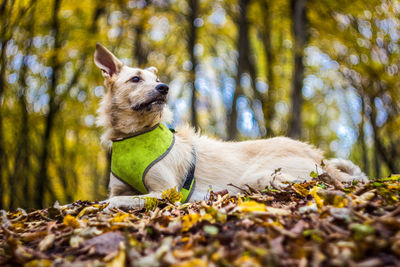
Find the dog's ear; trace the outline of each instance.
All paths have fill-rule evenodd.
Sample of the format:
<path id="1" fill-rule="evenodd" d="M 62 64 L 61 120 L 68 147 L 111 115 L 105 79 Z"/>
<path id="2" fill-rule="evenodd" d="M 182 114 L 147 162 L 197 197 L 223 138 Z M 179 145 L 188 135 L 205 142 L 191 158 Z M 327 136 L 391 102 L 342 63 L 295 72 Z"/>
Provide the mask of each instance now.
<path id="1" fill-rule="evenodd" d="M 154 73 L 155 74 L 156 74 L 158 73 L 158 69 L 156 67 L 152 66 L 145 69 L 147 70 Z"/>
<path id="2" fill-rule="evenodd" d="M 102 71 L 102 73 L 105 78 L 109 78 L 115 74 L 119 73 L 123 65 L 123 63 L 107 49 L 103 46 L 98 43 L 97 42 L 94 57 L 94 61 L 97 67 L 99 67 Z"/>

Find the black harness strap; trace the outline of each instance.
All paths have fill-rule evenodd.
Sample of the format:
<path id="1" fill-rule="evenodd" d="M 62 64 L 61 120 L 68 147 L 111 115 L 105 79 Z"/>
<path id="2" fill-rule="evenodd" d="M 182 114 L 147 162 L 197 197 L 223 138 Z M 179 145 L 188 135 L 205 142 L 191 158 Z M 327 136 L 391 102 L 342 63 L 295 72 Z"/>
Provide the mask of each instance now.
<path id="1" fill-rule="evenodd" d="M 192 147 L 192 161 L 189 169 L 187 173 L 186 174 L 183 184 L 180 189 L 182 188 L 188 190 L 190 190 L 189 196 L 187 198 L 185 202 L 188 202 L 194 190 L 196 181 L 193 179 L 195 178 L 194 176 L 196 164 L 196 158 L 197 160 L 196 152 L 194 147 Z M 192 182 L 193 180 L 193 185 L 191 188 Z"/>

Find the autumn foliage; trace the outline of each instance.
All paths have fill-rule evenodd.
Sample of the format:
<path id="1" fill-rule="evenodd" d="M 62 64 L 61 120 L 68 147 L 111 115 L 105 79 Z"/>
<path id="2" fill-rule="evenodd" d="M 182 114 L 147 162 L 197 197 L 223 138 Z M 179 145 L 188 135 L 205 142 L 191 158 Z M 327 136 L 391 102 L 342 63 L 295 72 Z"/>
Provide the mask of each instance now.
<path id="1" fill-rule="evenodd" d="M 167 190 L 160 201 L 148 199 L 146 209 L 125 211 L 117 209 L 107 210 L 107 204 L 80 201 L 64 206 L 55 205 L 47 209 L 28 212 L 21 209 L 11 212 L 2 211 L 0 237 L 0 266 L 10 266 L 26 264 L 30 266 L 81 266 L 85 264 L 115 266 L 381 266 L 398 266 L 400 262 L 400 175 L 371 181 L 367 184 L 347 184 L 333 183 L 321 175 L 308 182 L 297 184 L 288 184 L 286 189 L 268 188 L 260 192 L 250 187 L 243 188 L 243 193 L 236 196 L 230 196 L 225 192 L 210 192 L 209 199 L 196 203 L 181 204 L 172 202 L 180 197 L 174 189 Z"/>

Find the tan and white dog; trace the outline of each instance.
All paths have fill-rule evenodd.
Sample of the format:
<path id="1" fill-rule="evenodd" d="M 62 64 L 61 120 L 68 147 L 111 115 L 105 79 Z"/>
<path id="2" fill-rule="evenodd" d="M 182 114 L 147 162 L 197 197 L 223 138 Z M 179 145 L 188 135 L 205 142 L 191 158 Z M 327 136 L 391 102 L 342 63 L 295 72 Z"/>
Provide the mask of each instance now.
<path id="1" fill-rule="evenodd" d="M 111 174 L 109 186 L 110 192 L 109 207 L 139 208 L 143 206 L 145 197 L 151 197 L 160 198 L 163 191 L 167 189 L 180 186 L 192 162 L 192 146 L 195 150 L 197 157 L 195 168 L 195 175 L 196 185 L 189 201 L 197 201 L 205 199 L 210 189 L 217 191 L 227 189 L 230 194 L 237 194 L 240 190 L 227 184 L 231 184 L 244 189 L 246 184 L 256 189 L 261 190 L 270 185 L 278 185 L 286 181 L 290 182 L 309 180 L 311 171 L 325 172 L 332 178 L 347 182 L 354 180 L 366 181 L 367 177 L 358 167 L 348 160 L 335 159 L 324 161 L 324 166 L 320 166 L 324 158 L 322 152 L 311 145 L 284 137 L 238 142 L 225 142 L 197 134 L 193 129 L 187 126 L 182 126 L 177 129 L 175 136 L 175 143 L 169 153 L 161 160 L 151 167 L 144 178 L 144 184 L 148 187 L 149 194 L 133 197 L 138 194 L 130 187 Z M 157 76 L 157 69 L 153 67 L 144 69 L 132 68 L 125 65 L 103 46 L 97 43 L 94 59 L 96 65 L 100 68 L 105 79 L 106 93 L 102 99 L 98 113 L 98 125 L 105 127 L 106 131 L 102 137 L 102 142 L 110 146 L 112 140 L 120 139 L 151 128 L 161 122 L 168 122 L 172 116 L 166 104 L 167 85 L 161 84 Z"/>

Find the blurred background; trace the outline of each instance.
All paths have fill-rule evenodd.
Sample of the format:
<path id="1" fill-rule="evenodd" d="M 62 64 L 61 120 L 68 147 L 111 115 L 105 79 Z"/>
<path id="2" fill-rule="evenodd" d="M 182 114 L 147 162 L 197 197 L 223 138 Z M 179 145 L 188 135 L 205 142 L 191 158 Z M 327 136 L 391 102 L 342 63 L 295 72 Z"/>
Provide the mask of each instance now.
<path id="1" fill-rule="evenodd" d="M 94 66 L 93 55 L 96 41 L 102 43 L 128 65 L 139 67 L 155 66 L 159 69 L 160 79 L 170 85 L 169 105 L 174 112 L 174 126 L 187 122 L 206 134 L 226 140 L 241 140 L 285 135 L 311 143 L 326 151 L 326 156 L 350 158 L 372 177 L 398 173 L 400 166 L 400 105 L 399 72 L 400 2 L 393 0 L 280 0 L 122 0 L 118 1 L 86 0 L 2 0 L 0 10 L 0 208 L 37 208 L 52 204 L 57 200 L 64 204 L 79 199 L 104 199 L 107 194 L 109 155 L 100 145 L 101 128 L 96 127 L 96 109 L 105 89 L 100 71 Z"/>

